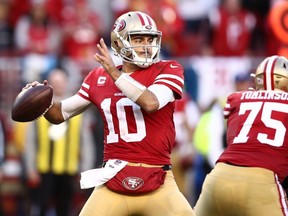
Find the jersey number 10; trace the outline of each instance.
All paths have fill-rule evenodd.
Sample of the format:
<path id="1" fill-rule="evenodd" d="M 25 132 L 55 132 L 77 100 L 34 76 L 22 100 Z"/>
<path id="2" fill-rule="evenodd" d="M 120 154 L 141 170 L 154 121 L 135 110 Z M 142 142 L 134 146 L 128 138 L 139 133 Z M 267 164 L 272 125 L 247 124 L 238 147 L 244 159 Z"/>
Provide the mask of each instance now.
<path id="1" fill-rule="evenodd" d="M 138 105 L 135 105 L 130 99 L 126 98 L 121 98 L 120 100 L 116 102 L 116 111 L 120 134 L 121 139 L 122 139 L 127 142 L 138 142 L 142 140 L 146 135 L 146 128 L 143 115 Z M 113 143 L 117 143 L 119 140 L 119 136 L 120 135 L 115 132 L 115 127 L 112 116 L 110 108 L 111 108 L 111 98 L 105 98 L 101 104 L 101 109 L 102 107 L 108 126 L 109 133 L 107 136 L 107 144 Z M 129 132 L 128 127 L 129 126 L 127 122 L 126 115 L 125 107 L 126 107 L 128 106 L 132 107 L 133 112 L 136 126 L 137 132 L 133 133 Z"/>

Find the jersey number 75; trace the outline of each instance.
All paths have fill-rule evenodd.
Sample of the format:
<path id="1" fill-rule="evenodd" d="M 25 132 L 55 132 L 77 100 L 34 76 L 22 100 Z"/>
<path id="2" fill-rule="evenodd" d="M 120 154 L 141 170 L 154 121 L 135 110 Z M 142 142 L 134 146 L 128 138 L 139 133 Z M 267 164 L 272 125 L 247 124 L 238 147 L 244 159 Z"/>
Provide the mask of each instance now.
<path id="1" fill-rule="evenodd" d="M 288 104 L 279 103 L 275 102 L 245 102 L 240 105 L 239 115 L 244 115 L 247 111 L 251 111 L 250 112 L 246 119 L 241 129 L 239 134 L 234 138 L 233 143 L 246 143 L 249 138 L 248 134 L 249 134 L 250 130 L 254 130 L 252 126 L 257 116 L 260 115 L 261 120 L 267 128 L 275 129 L 275 135 L 273 139 L 269 139 L 267 134 L 260 132 L 257 135 L 257 139 L 260 143 L 267 144 L 272 146 L 279 147 L 283 145 L 286 131 L 286 128 L 282 122 L 278 120 L 272 118 L 272 111 L 277 112 L 288 113 Z"/>

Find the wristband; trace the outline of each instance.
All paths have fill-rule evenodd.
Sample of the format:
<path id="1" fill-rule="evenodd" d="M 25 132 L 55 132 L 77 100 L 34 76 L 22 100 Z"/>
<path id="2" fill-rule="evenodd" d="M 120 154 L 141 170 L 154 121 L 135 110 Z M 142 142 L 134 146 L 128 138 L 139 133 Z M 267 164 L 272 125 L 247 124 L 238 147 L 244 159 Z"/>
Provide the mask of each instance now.
<path id="1" fill-rule="evenodd" d="M 140 96 L 146 89 L 146 87 L 128 75 L 124 73 L 122 73 L 120 77 L 115 81 L 116 86 L 130 99 L 135 103 Z"/>

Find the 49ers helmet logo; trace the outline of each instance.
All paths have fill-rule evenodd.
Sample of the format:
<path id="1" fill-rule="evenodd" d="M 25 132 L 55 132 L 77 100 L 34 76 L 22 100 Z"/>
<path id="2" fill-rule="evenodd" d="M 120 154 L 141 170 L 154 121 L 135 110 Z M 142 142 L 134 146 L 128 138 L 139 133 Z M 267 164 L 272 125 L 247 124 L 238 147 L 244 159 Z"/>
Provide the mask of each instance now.
<path id="1" fill-rule="evenodd" d="M 122 19 L 123 20 L 117 20 L 114 25 L 113 27 L 113 31 L 114 30 L 118 32 L 122 31 L 126 26 L 126 22 Z"/>
<path id="2" fill-rule="evenodd" d="M 126 189 L 131 190 L 136 190 L 142 187 L 144 183 L 144 182 L 141 178 L 137 177 L 129 177 L 125 178 L 122 182 L 122 184 Z"/>
<path id="3" fill-rule="evenodd" d="M 146 25 L 145 28 L 149 30 L 151 30 L 153 27 L 150 25 Z"/>

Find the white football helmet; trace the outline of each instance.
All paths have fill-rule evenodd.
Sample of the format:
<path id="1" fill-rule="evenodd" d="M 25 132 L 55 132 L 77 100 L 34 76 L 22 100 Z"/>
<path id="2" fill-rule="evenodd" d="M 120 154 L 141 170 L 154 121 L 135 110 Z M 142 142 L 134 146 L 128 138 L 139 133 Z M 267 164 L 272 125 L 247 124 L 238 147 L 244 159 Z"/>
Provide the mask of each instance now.
<path id="1" fill-rule="evenodd" d="M 288 92 L 288 61 L 285 57 L 281 56 L 274 55 L 266 58 L 260 63 L 254 75 L 255 79 L 255 84 L 256 90 L 281 90 L 287 92 Z"/>
<path id="2" fill-rule="evenodd" d="M 129 62 L 143 68 L 149 67 L 150 65 L 159 61 L 160 50 L 162 37 L 162 32 L 158 30 L 156 25 L 153 19 L 148 15 L 142 12 L 136 11 L 132 11 L 122 15 L 116 20 L 111 33 L 111 46 L 114 52 L 114 54 L 122 58 L 123 61 Z M 131 35 L 150 35 L 154 36 L 153 41 L 151 45 L 145 45 L 144 47 L 146 51 L 146 57 L 139 57 L 134 50 L 135 46 L 133 47 L 131 44 Z M 152 51 L 152 55 L 148 55 L 147 48 L 150 48 Z"/>

